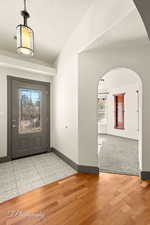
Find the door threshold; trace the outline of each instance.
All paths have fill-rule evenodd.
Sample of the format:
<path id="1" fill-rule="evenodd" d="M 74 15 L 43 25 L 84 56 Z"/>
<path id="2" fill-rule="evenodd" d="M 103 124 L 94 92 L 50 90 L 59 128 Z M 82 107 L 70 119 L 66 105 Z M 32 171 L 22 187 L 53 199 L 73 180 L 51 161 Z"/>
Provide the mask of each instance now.
<path id="1" fill-rule="evenodd" d="M 106 173 L 117 174 L 122 175 L 135 176 L 139 177 L 139 174 L 133 173 L 122 171 L 117 170 L 103 169 L 99 168 L 99 172 L 102 173 Z"/>

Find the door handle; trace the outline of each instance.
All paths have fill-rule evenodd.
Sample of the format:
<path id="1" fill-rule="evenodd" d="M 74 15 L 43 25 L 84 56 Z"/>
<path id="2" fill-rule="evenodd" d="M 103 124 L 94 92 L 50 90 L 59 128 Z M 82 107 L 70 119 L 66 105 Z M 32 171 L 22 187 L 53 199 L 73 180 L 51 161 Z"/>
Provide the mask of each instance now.
<path id="1" fill-rule="evenodd" d="M 12 128 L 16 128 L 16 125 L 14 124 L 13 123 Z"/>

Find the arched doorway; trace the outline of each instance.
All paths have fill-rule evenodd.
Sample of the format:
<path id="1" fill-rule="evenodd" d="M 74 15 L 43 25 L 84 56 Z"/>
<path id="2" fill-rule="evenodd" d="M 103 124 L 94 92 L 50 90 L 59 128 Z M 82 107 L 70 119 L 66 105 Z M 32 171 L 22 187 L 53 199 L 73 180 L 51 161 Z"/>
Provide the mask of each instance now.
<path id="1" fill-rule="evenodd" d="M 104 76 L 99 80 L 98 91 L 97 117 L 98 119 L 98 153 L 99 165 L 100 171 L 105 172 L 117 173 L 124 174 L 135 175 L 139 175 L 139 171 L 141 167 L 141 148 L 142 136 L 141 132 L 142 128 L 142 83 L 140 77 L 133 71 L 127 68 L 115 68 L 104 74 Z"/>

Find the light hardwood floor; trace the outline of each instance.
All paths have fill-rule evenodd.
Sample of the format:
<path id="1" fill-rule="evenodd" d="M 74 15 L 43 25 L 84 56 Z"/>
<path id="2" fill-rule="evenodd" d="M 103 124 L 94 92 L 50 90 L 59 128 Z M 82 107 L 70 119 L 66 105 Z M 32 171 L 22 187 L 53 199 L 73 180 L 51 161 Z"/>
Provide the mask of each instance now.
<path id="1" fill-rule="evenodd" d="M 0 204 L 0 225 L 150 225 L 150 186 L 145 183 L 141 185 L 139 178 L 132 176 L 108 174 L 93 175 L 83 174 L 77 174 L 51 184 L 46 185 L 40 188 Z M 34 216 L 28 215 L 25 217 L 22 215 L 15 216 L 15 214 L 12 214 L 14 210 L 19 210 L 23 213 L 35 214 L 40 213 L 44 215 L 43 217 L 38 215 Z"/>

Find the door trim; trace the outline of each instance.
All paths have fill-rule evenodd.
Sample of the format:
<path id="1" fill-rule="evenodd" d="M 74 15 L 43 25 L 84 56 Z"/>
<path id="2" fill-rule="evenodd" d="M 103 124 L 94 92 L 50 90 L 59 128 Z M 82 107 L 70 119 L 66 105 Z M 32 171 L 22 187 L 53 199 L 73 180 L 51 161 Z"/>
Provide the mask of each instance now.
<path id="1" fill-rule="evenodd" d="M 12 136 L 11 132 L 12 128 L 11 124 L 12 118 L 12 86 L 12 82 L 13 80 L 23 82 L 27 82 L 31 84 L 37 84 L 49 87 L 48 95 L 49 99 L 48 104 L 48 127 L 49 145 L 49 150 L 51 145 L 50 140 L 51 140 L 50 135 L 50 126 L 51 128 L 50 119 L 51 118 L 50 111 L 50 99 L 51 101 L 50 92 L 51 84 L 48 82 L 39 81 L 35 80 L 26 79 L 18 77 L 7 75 L 7 155 L 8 161 L 12 160 Z"/>

